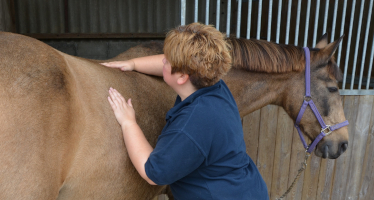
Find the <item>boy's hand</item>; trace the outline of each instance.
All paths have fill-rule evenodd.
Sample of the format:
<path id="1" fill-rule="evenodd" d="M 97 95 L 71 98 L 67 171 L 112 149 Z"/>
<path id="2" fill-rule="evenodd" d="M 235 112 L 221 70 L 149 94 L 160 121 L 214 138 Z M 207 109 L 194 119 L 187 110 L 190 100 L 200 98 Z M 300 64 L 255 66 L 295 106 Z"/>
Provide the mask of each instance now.
<path id="1" fill-rule="evenodd" d="M 116 89 L 111 88 L 110 87 L 109 92 L 108 100 L 113 110 L 117 120 L 122 127 L 126 126 L 130 126 L 135 123 L 136 124 L 135 114 L 135 110 L 134 110 L 130 98 L 127 103 L 125 99 Z"/>
<path id="2" fill-rule="evenodd" d="M 135 65 L 134 61 L 130 60 L 125 60 L 127 61 L 118 61 L 103 63 L 99 63 L 101 64 L 108 67 L 113 68 L 118 68 L 122 70 L 123 71 L 133 71 L 135 67 Z"/>

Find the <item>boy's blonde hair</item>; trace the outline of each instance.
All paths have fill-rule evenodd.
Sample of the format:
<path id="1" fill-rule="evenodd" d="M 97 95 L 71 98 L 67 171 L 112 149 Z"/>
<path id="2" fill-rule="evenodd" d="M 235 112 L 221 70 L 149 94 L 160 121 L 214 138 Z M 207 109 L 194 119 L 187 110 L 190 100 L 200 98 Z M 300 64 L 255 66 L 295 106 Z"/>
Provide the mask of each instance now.
<path id="1" fill-rule="evenodd" d="M 229 50 L 229 46 L 225 39 L 225 35 L 210 25 L 206 25 L 199 23 L 194 23 L 187 25 L 178 27 L 168 32 L 164 44 L 164 52 L 166 59 L 170 62 L 172 69 L 172 74 L 177 72 L 187 74 L 189 75 L 191 82 L 197 89 L 213 85 L 217 82 L 228 72 L 231 67 L 231 56 Z"/>

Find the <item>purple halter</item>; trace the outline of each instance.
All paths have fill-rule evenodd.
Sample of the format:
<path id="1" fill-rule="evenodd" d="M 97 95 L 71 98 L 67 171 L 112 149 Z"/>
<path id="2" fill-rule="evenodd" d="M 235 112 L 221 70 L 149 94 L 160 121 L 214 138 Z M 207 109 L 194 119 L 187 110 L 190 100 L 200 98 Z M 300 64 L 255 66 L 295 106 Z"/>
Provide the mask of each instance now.
<path id="1" fill-rule="evenodd" d="M 306 93 L 304 97 L 304 101 L 302 105 L 296 120 L 295 125 L 301 140 L 306 150 L 306 152 L 311 153 L 315 147 L 318 143 L 323 137 L 328 135 L 333 131 L 348 125 L 348 120 L 345 121 L 341 123 L 334 125 L 326 125 L 323 120 L 314 103 L 311 96 L 310 95 L 310 52 L 308 47 L 304 47 L 305 57 L 306 62 L 305 67 L 305 77 Z M 321 126 L 322 127 L 321 132 L 312 143 L 308 146 L 305 141 L 299 126 L 298 126 L 305 111 L 309 104 L 312 110 L 319 122 Z"/>

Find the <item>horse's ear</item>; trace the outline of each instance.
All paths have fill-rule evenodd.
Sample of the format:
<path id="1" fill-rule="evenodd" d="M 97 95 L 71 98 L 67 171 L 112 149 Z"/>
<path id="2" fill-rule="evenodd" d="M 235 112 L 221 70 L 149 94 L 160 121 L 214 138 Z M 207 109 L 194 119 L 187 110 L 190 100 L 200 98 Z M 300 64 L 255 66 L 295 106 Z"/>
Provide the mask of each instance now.
<path id="1" fill-rule="evenodd" d="M 322 49 L 323 48 L 327 46 L 328 44 L 328 33 L 325 33 L 319 40 L 315 47 L 316 48 Z"/>
<path id="2" fill-rule="evenodd" d="M 338 47 L 344 36 L 344 35 L 342 36 L 337 40 L 327 45 L 327 46 L 320 50 L 321 53 L 325 56 L 328 56 L 324 58 L 326 58 L 326 60 L 330 60 L 330 59 L 333 55 Z"/>

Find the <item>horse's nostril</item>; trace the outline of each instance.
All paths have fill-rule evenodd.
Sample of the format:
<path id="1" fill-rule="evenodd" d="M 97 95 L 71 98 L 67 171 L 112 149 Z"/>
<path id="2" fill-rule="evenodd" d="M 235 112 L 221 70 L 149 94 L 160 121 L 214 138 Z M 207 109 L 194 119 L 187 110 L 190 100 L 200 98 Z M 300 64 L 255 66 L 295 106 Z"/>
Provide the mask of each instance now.
<path id="1" fill-rule="evenodd" d="M 329 153 L 329 149 L 328 145 L 326 145 L 323 147 L 322 158 L 327 158 L 329 154 L 328 151 Z"/>
<path id="2" fill-rule="evenodd" d="M 346 151 L 348 147 L 348 142 L 342 142 L 340 148 L 341 146 L 340 151 L 340 153 L 342 153 Z"/>

